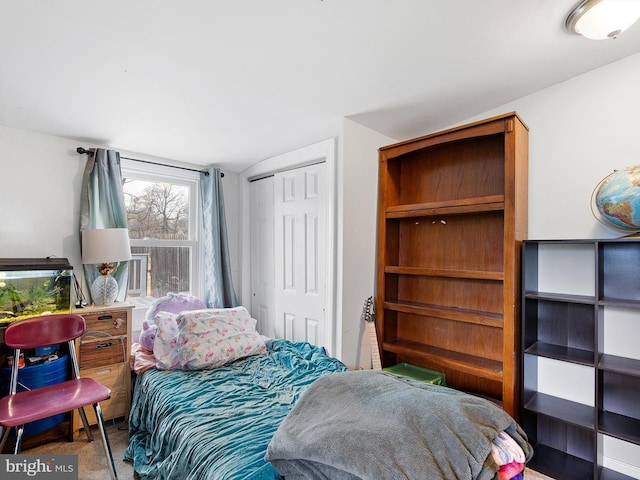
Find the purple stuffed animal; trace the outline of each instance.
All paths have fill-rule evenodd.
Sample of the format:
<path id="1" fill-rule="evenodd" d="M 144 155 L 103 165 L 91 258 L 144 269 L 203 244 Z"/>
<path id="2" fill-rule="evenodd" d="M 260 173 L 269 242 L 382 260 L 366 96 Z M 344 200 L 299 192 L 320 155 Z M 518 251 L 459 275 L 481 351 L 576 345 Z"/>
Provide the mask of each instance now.
<path id="1" fill-rule="evenodd" d="M 157 325 L 149 325 L 149 322 L 147 320 L 143 320 L 142 325 L 142 330 L 139 336 L 139 344 L 146 350 L 153 353 L 153 347 L 156 335 L 157 329 Z"/>
<path id="2" fill-rule="evenodd" d="M 146 314 L 145 318 L 149 321 L 153 321 L 156 314 L 159 312 L 163 311 L 177 314 L 183 311 L 206 309 L 207 305 L 197 297 L 187 293 L 174 293 L 170 292 L 165 296 L 157 299 L 150 307 Z"/>
<path id="3" fill-rule="evenodd" d="M 157 329 L 157 325 L 154 324 L 154 318 L 157 313 L 162 312 L 168 312 L 173 314 L 177 314 L 183 311 L 206 309 L 206 304 L 199 298 L 187 293 L 174 293 L 170 292 L 165 296 L 157 299 L 150 307 L 146 314 L 146 317 L 142 324 L 142 330 L 139 337 L 139 344 L 145 349 L 152 352 Z"/>

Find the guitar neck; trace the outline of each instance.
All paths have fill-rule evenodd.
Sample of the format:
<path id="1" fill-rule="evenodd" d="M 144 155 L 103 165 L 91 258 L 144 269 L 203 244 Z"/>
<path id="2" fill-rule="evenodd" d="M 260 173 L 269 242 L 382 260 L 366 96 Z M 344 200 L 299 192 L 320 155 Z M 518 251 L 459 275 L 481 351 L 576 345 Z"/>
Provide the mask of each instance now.
<path id="1" fill-rule="evenodd" d="M 367 326 L 371 348 L 372 366 L 373 370 L 382 370 L 382 367 L 378 344 L 376 331 L 374 322 L 367 322 Z"/>

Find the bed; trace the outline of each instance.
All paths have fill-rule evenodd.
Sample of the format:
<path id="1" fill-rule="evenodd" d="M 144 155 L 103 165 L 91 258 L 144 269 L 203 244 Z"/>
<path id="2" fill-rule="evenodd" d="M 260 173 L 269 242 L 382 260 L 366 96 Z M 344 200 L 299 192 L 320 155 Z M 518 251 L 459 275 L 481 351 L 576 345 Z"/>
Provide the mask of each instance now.
<path id="1" fill-rule="evenodd" d="M 321 479 L 334 480 L 422 478 L 516 479 L 533 453 L 525 435 L 515 421 L 491 402 L 444 387 L 426 384 L 385 372 L 349 371 L 341 362 L 328 356 L 324 349 L 307 343 L 265 338 L 250 328 L 256 324 L 242 307 L 233 311 L 206 309 L 169 314 L 157 313 L 154 321 L 158 327 L 152 353 L 134 343 L 131 361 L 137 373 L 129 422 L 129 445 L 124 455 L 141 479 L 222 480 L 302 480 Z M 232 349 L 226 342 L 230 334 L 236 343 Z M 503 468 L 519 464 L 518 472 Z M 245 335 L 256 341 L 247 346 Z M 212 349 L 219 353 L 207 357 Z"/>
<path id="2" fill-rule="evenodd" d="M 345 367 L 339 362 L 326 356 L 323 350 L 305 343 L 294 343 L 283 340 L 267 340 L 267 350 L 265 354 L 251 356 L 214 369 L 194 371 L 149 369 L 136 378 L 129 424 L 130 443 L 124 458 L 133 461 L 134 470 L 143 478 L 174 479 L 280 479 L 276 469 L 264 459 L 266 448 L 271 438 L 306 386 L 322 375 L 344 371 Z"/>

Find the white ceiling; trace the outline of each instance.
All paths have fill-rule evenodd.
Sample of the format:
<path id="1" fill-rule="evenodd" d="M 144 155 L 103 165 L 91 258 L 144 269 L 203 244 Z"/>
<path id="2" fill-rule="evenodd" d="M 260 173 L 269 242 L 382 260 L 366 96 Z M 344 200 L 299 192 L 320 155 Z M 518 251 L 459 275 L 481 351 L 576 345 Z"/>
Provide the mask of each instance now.
<path id="1" fill-rule="evenodd" d="M 559 82 L 640 51 L 640 23 L 615 40 L 593 41 L 565 32 L 564 19 L 578 0 L 54 0 L 0 0 L 0 121 L 2 125 L 76 139 L 85 148 L 96 144 L 201 165 L 213 164 L 238 172 L 258 161 L 323 139 L 344 116 L 398 140 L 429 133 Z"/>

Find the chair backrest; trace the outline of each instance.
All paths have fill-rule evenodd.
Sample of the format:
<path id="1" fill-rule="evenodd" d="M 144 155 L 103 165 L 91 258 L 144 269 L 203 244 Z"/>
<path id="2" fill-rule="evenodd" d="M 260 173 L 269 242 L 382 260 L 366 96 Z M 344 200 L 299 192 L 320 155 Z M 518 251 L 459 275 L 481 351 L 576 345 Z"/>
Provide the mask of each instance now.
<path id="1" fill-rule="evenodd" d="M 59 344 L 73 340 L 84 334 L 86 326 L 83 316 L 72 314 L 52 314 L 33 317 L 16 321 L 6 328 L 4 341 L 7 346 L 14 349 L 33 349 L 38 347 Z"/>

